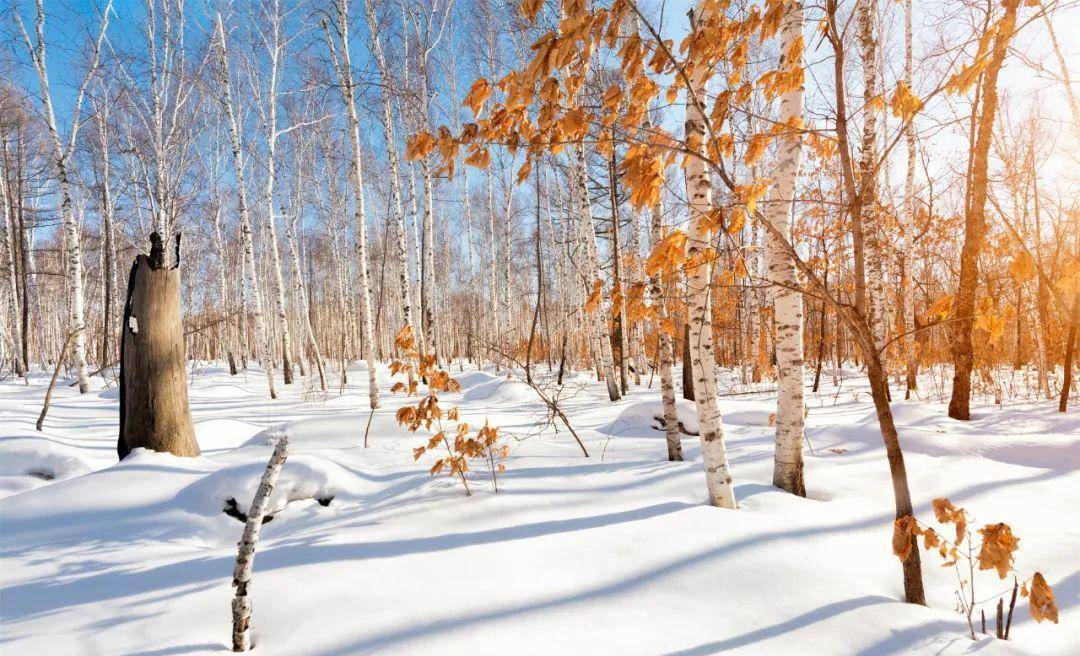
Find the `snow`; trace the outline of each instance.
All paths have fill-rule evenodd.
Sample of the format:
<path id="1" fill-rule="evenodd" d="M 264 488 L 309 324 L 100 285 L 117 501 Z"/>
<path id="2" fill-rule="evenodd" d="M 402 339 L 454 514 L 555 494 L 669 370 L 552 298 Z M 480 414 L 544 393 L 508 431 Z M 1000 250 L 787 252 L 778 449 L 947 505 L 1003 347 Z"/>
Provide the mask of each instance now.
<path id="1" fill-rule="evenodd" d="M 1010 642 L 967 639 L 966 621 L 954 611 L 955 573 L 923 553 L 929 608 L 901 603 L 900 565 L 891 552 L 892 491 L 865 379 L 845 369 L 842 394 L 824 377 L 820 395 L 808 394 L 807 500 L 771 488 L 773 397 L 767 392 L 720 397 L 740 510 L 726 511 L 707 506 L 697 437 L 683 435 L 687 463 L 666 463 L 658 386 L 637 389 L 616 404 L 588 374 L 571 374 L 558 399 L 592 456 L 588 459 L 530 386 L 493 371 L 454 372 L 463 392 L 443 396 L 473 422 L 488 420 L 505 434 L 512 452 L 494 495 L 482 467 L 475 471 L 470 498 L 452 478 L 428 476 L 429 455 L 414 463 L 412 449 L 427 438 L 401 430 L 392 416 L 405 399 L 385 394 L 383 409 L 369 413 L 365 373 L 353 366 L 345 394 L 313 395 L 300 384 L 278 386 L 283 398 L 270 402 L 258 371 L 232 377 L 220 363 L 200 363 L 191 370 L 191 404 L 201 458 L 183 458 L 140 450 L 116 464 L 117 398 L 99 376 L 90 395 L 59 386 L 42 433 L 33 430 L 48 377 L 36 374 L 29 386 L 0 381 L 0 652 L 7 656 L 27 654 L 214 654 L 228 651 L 230 578 L 242 524 L 222 511 L 229 499 L 246 511 L 276 435 L 289 434 L 290 450 L 255 559 L 253 627 L 257 654 L 852 654 L 1075 654 L 1080 643 L 1080 498 L 1080 412 L 1057 413 L 1051 403 L 978 406 L 970 423 L 949 421 L 942 404 L 912 401 L 894 403 L 918 516 L 931 522 L 930 499 L 945 495 L 969 511 L 975 525 L 1007 521 L 1022 541 L 1015 566 L 1025 576 L 1041 570 L 1056 591 L 1062 624 L 1036 624 L 1019 601 Z M 976 574 L 977 598 L 990 598 L 1011 586 L 990 573 Z M 679 399 L 678 413 L 687 430 L 696 431 L 694 403 Z M 556 390 L 542 371 L 545 393 Z"/>

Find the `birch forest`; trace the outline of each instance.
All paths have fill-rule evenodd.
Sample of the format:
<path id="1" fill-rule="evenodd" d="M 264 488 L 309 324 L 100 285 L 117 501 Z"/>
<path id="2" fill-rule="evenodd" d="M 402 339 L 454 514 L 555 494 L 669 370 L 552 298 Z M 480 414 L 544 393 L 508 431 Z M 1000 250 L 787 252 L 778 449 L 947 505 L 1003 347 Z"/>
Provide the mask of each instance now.
<path id="1" fill-rule="evenodd" d="M 6 654 L 187 654 L 253 650 L 278 654 L 894 654 L 1073 654 L 1080 643 L 1080 531 L 1080 97 L 1080 1 L 1053 0 L 0 0 L 0 650 Z"/>

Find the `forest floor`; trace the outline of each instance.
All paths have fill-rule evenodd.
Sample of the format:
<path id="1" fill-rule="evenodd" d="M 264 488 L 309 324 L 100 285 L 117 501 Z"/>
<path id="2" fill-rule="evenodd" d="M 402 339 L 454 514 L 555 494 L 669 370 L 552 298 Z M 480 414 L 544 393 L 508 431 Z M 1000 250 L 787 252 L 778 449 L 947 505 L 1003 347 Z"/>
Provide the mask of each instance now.
<path id="1" fill-rule="evenodd" d="M 269 455 L 268 438 L 287 432 L 291 450 L 273 499 L 274 520 L 265 525 L 255 560 L 253 625 L 256 654 L 643 654 L 1077 654 L 1080 635 L 1080 410 L 1060 415 L 1052 402 L 977 406 L 971 423 L 953 422 L 938 402 L 894 403 L 918 518 L 935 525 L 929 501 L 942 495 L 968 510 L 974 527 L 1006 521 L 1021 540 L 1015 566 L 1023 578 L 1041 570 L 1056 593 L 1062 623 L 1034 623 L 1025 600 L 1018 601 L 1010 641 L 968 638 L 967 622 L 956 610 L 957 574 L 934 553 L 922 552 L 929 608 L 902 603 L 900 562 L 891 552 L 893 501 L 887 464 L 864 377 L 846 371 L 838 388 L 827 376 L 820 394 L 808 395 L 807 500 L 771 488 L 773 432 L 768 425 L 776 396 L 766 391 L 721 399 L 739 511 L 708 507 L 697 437 L 683 436 L 687 462 L 667 463 L 663 431 L 657 430 L 658 382 L 610 405 L 601 386 L 580 373 L 561 391 L 561 403 L 590 453 L 587 459 L 566 430 L 549 422 L 544 405 L 527 385 L 484 370 L 456 374 L 463 391 L 443 397 L 472 422 L 499 425 L 511 449 L 495 494 L 485 467 L 472 472 L 470 498 L 456 479 L 428 474 L 429 455 L 414 463 L 412 450 L 428 437 L 399 429 L 392 415 L 406 400 L 386 394 L 371 423 L 368 449 L 362 446 L 367 417 L 366 371 L 352 370 L 345 394 L 318 395 L 300 384 L 282 388 L 282 399 L 268 401 L 263 377 L 253 372 L 232 377 L 217 367 L 191 370 L 191 406 L 202 457 L 187 459 L 140 450 L 116 464 L 117 390 L 99 377 L 89 395 L 59 387 L 42 433 L 33 429 L 49 377 L 39 373 L 28 387 L 10 380 L 0 383 L 0 650 L 6 656 L 50 654 L 178 655 L 226 652 L 230 643 L 231 573 L 243 524 L 222 512 L 230 497 L 246 508 Z M 976 600 L 983 600 L 991 633 L 996 597 L 1013 586 L 992 572 L 976 572 Z M 682 406 L 686 426 L 694 430 L 692 404 Z M 379 371 L 383 391 L 392 383 Z"/>

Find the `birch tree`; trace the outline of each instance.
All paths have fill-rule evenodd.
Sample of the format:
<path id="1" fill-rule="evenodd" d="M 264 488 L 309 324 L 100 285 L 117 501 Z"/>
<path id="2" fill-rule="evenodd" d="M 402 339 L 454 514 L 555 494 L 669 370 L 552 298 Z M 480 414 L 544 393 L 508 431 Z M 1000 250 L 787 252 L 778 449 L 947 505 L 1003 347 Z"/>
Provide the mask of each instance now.
<path id="1" fill-rule="evenodd" d="M 246 160 L 241 141 L 239 120 L 233 103 L 232 86 L 228 60 L 229 54 L 222 16 L 219 11 L 216 15 L 216 26 L 219 54 L 219 79 L 222 89 L 222 99 L 226 115 L 226 121 L 230 136 L 232 160 L 237 186 L 237 199 L 245 266 L 250 292 L 250 309 L 255 325 L 256 354 L 267 378 L 268 390 L 272 400 L 277 398 L 263 305 L 261 288 L 255 256 L 253 231 L 247 198 L 245 175 Z"/>
<path id="2" fill-rule="evenodd" d="M 806 496 L 803 470 L 804 411 L 803 390 L 803 302 L 795 266 L 782 241 L 792 242 L 791 222 L 795 204 L 795 187 L 801 160 L 801 130 L 804 90 L 801 74 L 780 97 L 779 124 L 785 132 L 780 140 L 766 212 L 768 220 L 775 229 L 765 235 L 765 258 L 775 310 L 778 389 L 773 485 L 799 496 Z M 801 2 L 797 0 L 788 5 L 781 29 L 781 69 L 802 69 L 803 29 L 803 10 Z"/>
<path id="3" fill-rule="evenodd" d="M 363 158 L 359 121 L 355 100 L 355 86 L 353 78 L 349 41 L 349 29 L 347 0 L 338 0 L 336 8 L 335 38 L 332 34 L 329 25 L 324 21 L 323 25 L 333 68 L 337 75 L 347 116 L 349 138 L 352 157 L 350 177 L 354 193 L 354 218 L 355 222 L 362 337 L 368 369 L 369 385 L 369 408 L 376 409 L 380 405 L 374 353 L 374 333 L 369 278 L 367 233 L 362 158 Z"/>
<path id="4" fill-rule="evenodd" d="M 916 140 L 913 120 L 909 121 L 904 130 L 904 135 L 907 154 L 903 202 L 903 208 L 900 216 L 904 250 L 900 257 L 903 313 L 901 331 L 908 334 L 902 337 L 901 345 L 906 365 L 906 391 L 905 398 L 910 398 L 911 392 L 917 388 L 917 363 L 915 347 L 915 308 L 914 283 L 911 264 L 914 251 Z M 912 88 L 913 57 L 912 42 L 912 0 L 905 0 L 904 9 L 904 67 L 903 80 L 908 89 Z"/>
<path id="5" fill-rule="evenodd" d="M 375 11 L 374 0 L 364 0 L 364 8 L 380 82 L 380 120 L 382 125 L 390 181 L 390 209 L 394 224 L 396 243 L 396 261 L 405 326 L 415 331 L 414 310 L 410 283 L 408 250 L 401 185 L 401 168 L 398 153 L 398 143 L 394 123 L 391 98 L 392 79 L 383 49 L 379 23 Z M 468 202 L 466 181 L 466 203 Z"/>
<path id="6" fill-rule="evenodd" d="M 61 135 L 53 105 L 47 66 L 47 50 L 44 36 L 45 14 L 42 0 L 36 0 L 35 41 L 31 41 L 20 15 L 16 13 L 16 21 L 37 74 L 46 123 L 53 151 L 53 165 L 60 196 L 60 212 L 62 221 L 67 262 L 70 331 L 73 335 L 72 344 L 73 361 L 80 393 L 87 393 L 90 389 L 86 365 L 85 310 L 82 251 L 79 225 L 73 209 L 73 187 L 70 170 L 71 156 L 75 148 L 81 123 L 81 110 L 87 87 L 98 70 L 101 47 L 108 27 L 112 4 L 111 0 L 104 6 L 98 35 L 92 46 L 89 65 L 76 93 L 72 109 L 71 125 L 65 142 Z"/>
<path id="7" fill-rule="evenodd" d="M 711 505 L 731 509 L 736 508 L 732 474 L 727 459 L 722 417 L 718 404 L 712 324 L 710 283 L 714 256 L 710 254 L 714 231 L 710 214 L 713 208 L 712 186 L 705 157 L 706 119 L 704 108 L 709 70 L 704 66 L 698 66 L 687 72 L 687 98 L 685 108 L 684 140 L 690 144 L 698 143 L 698 153 L 683 159 L 683 171 L 690 216 L 687 253 L 690 263 L 687 268 L 689 341 L 695 400 L 698 413 L 699 433 L 706 475 L 706 487 Z M 691 13 L 690 58 L 707 28 L 710 11 L 706 10 L 699 14 Z"/>

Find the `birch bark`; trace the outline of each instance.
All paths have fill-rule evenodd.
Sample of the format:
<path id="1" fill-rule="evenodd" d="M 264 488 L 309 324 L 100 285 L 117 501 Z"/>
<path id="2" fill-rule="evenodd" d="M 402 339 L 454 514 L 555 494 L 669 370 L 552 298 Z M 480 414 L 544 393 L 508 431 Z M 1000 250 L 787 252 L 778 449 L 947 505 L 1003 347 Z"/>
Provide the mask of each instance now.
<path id="1" fill-rule="evenodd" d="M 354 189 L 354 213 L 356 236 L 356 247 L 360 289 L 360 303 L 362 338 L 368 370 L 369 386 L 369 407 L 374 410 L 380 406 L 379 393 L 376 378 L 376 366 L 374 354 L 374 332 L 369 279 L 369 265 L 367 251 L 367 232 L 362 160 L 362 149 L 358 115 L 355 102 L 355 84 L 352 76 L 347 9 L 347 0 L 337 0 L 337 28 L 341 50 L 339 57 L 327 27 L 327 40 L 332 60 L 339 79 L 348 118 L 350 143 L 353 157 L 351 179 Z"/>
<path id="2" fill-rule="evenodd" d="M 245 160 L 240 139 L 240 128 L 237 115 L 233 104 L 226 37 L 222 18 L 219 11 L 216 18 L 220 52 L 220 80 L 222 87 L 227 123 L 230 135 L 232 157 L 237 185 L 237 200 L 241 223 L 241 231 L 246 271 L 249 277 L 251 299 L 249 307 L 255 324 L 256 354 L 267 378 L 268 389 L 271 399 L 277 399 L 272 363 L 267 338 L 267 328 L 263 311 L 261 287 L 255 258 L 253 233 L 247 198 L 247 192 L 244 178 Z"/>
<path id="3" fill-rule="evenodd" d="M 904 251 L 900 258 L 903 301 L 903 317 L 902 332 L 910 333 L 903 337 L 901 345 L 906 363 L 906 390 L 905 398 L 910 398 L 911 392 L 917 388 L 917 363 L 915 347 L 915 312 L 914 283 L 911 264 L 914 251 L 913 239 L 915 227 L 914 223 L 915 197 L 914 180 L 915 174 L 916 143 L 913 123 L 909 122 L 905 129 L 905 140 L 907 152 L 907 160 L 905 176 L 904 205 L 901 215 L 901 223 Z M 912 38 L 912 0 L 905 0 L 904 16 L 905 34 L 905 48 L 904 81 L 910 90 L 912 84 L 913 55 Z"/>
<path id="4" fill-rule="evenodd" d="M 571 149 L 571 163 L 574 180 L 574 191 L 578 197 L 579 223 L 585 253 L 584 274 L 586 285 L 584 292 L 586 297 L 591 294 L 595 285 L 602 284 L 599 267 L 599 258 L 585 171 L 586 162 L 584 146 L 579 144 Z M 614 402 L 621 398 L 619 382 L 615 374 L 611 341 L 608 333 L 606 317 L 609 316 L 601 286 L 599 302 L 594 310 L 587 314 L 595 346 L 595 350 L 606 384 L 610 400 Z"/>
<path id="5" fill-rule="evenodd" d="M 801 124 L 805 89 L 801 85 L 782 93 L 779 120 L 785 131 L 778 144 L 778 154 L 773 176 L 775 181 L 770 191 L 766 209 L 767 219 L 776 231 L 767 231 L 765 237 L 765 258 L 774 306 L 776 330 L 776 354 L 778 370 L 778 390 L 773 485 L 799 496 L 806 496 L 802 447 L 804 438 L 803 321 L 803 302 L 795 264 L 784 245 L 792 242 L 792 222 L 795 200 L 795 187 L 801 161 Z M 802 68 L 801 49 L 804 22 L 802 2 L 797 0 L 790 4 L 781 27 L 781 67 L 789 69 Z"/>
<path id="6" fill-rule="evenodd" d="M 712 335 L 710 279 L 714 255 L 712 247 L 713 229 L 709 214 L 712 209 L 712 187 L 705 161 L 706 119 L 703 110 L 706 99 L 707 71 L 697 70 L 690 77 L 685 112 L 685 141 L 700 143 L 700 157 L 690 156 L 683 158 L 683 168 L 690 215 L 688 259 L 695 264 L 688 266 L 689 326 L 689 343 L 695 400 L 698 412 L 699 432 L 710 504 L 730 509 L 736 508 L 732 475 L 727 459 L 721 412 L 718 406 L 714 348 Z M 693 20 L 690 44 L 691 51 L 699 47 L 698 42 L 706 28 L 705 18 L 710 10 L 706 9 Z"/>
<path id="7" fill-rule="evenodd" d="M 81 118 L 81 108 L 87 85 L 98 69 L 101 47 L 108 25 L 113 3 L 108 2 L 103 12 L 98 36 L 93 46 L 90 64 L 77 92 L 73 106 L 71 127 L 66 145 L 62 141 L 53 107 L 47 68 L 47 54 L 44 32 L 45 17 L 42 0 L 37 0 L 35 26 L 36 43 L 32 43 L 20 17 L 16 14 L 16 20 L 37 74 L 47 127 L 52 144 L 56 179 L 59 187 L 65 251 L 67 256 L 70 331 L 73 335 L 73 363 L 80 393 L 86 393 L 90 390 L 86 364 L 85 310 L 82 249 L 78 222 L 73 209 L 72 185 L 69 176 L 68 167 L 77 139 Z"/>
<path id="8" fill-rule="evenodd" d="M 862 198 L 858 220 L 862 225 L 864 255 L 866 266 L 866 311 L 877 347 L 881 348 L 886 343 L 885 322 L 885 295 L 880 237 L 880 227 L 877 220 L 877 119 L 876 98 L 879 88 L 877 53 L 878 44 L 875 29 L 877 13 L 877 0 L 865 0 L 859 5 L 858 16 L 859 40 L 862 60 L 864 116 L 860 163 L 860 183 Z"/>
<path id="9" fill-rule="evenodd" d="M 251 625 L 252 603 L 248 591 L 252 578 L 254 557 L 263 522 L 274 487 L 287 458 L 287 436 L 283 436 L 277 443 L 264 471 L 254 497 L 248 509 L 244 532 L 239 543 L 238 554 L 234 568 L 232 584 L 236 591 L 232 604 L 233 627 L 232 632 L 232 647 L 234 652 L 242 652 L 252 649 L 251 634 Z"/>
<path id="10" fill-rule="evenodd" d="M 271 258 L 271 268 L 275 285 L 275 306 L 278 326 L 281 333 L 283 384 L 290 385 L 293 379 L 292 360 L 293 347 L 285 300 L 285 285 L 282 267 L 275 209 L 276 161 L 278 139 L 281 133 L 277 125 L 279 62 L 284 53 L 284 46 L 281 33 L 281 14 L 279 1 L 275 0 L 270 18 L 271 34 L 269 39 L 264 38 L 264 45 L 269 55 L 268 87 L 266 91 L 264 117 L 266 128 L 267 151 L 266 156 L 266 177 L 263 189 L 263 201 Z"/>
<path id="11" fill-rule="evenodd" d="M 680 429 L 677 416 L 672 370 L 673 356 L 672 338 L 668 329 L 668 317 L 666 293 L 662 273 L 657 273 L 649 277 L 650 299 L 655 310 L 659 344 L 659 371 L 661 382 L 661 391 L 665 433 L 669 461 L 683 461 Z M 661 202 L 652 208 L 650 237 L 653 245 L 658 244 L 665 236 L 663 217 L 664 210 Z M 647 132 L 650 126 L 645 126 Z"/>
<path id="12" fill-rule="evenodd" d="M 389 92 L 391 80 L 380 38 L 373 0 L 364 0 L 365 13 L 370 32 L 373 52 L 375 56 L 381 86 L 380 95 L 381 110 L 380 119 L 382 123 L 390 178 L 390 208 L 394 222 L 397 252 L 397 265 L 404 323 L 415 331 L 408 259 L 407 235 L 404 218 L 401 184 L 400 162 L 398 154 L 396 137 L 392 117 L 392 110 Z"/>

